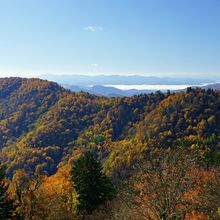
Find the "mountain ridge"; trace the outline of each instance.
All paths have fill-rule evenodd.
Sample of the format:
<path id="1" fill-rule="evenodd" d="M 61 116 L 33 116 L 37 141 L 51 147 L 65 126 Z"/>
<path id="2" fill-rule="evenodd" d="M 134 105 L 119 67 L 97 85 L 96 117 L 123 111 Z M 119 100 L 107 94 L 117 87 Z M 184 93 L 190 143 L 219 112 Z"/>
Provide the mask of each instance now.
<path id="1" fill-rule="evenodd" d="M 127 85 L 140 85 L 144 84 L 155 85 L 200 85 L 208 83 L 215 83 L 216 81 L 217 80 L 201 79 L 185 78 L 163 77 L 148 76 L 138 75 L 97 75 L 93 76 L 89 75 L 70 75 L 72 74 L 66 75 L 44 74 L 45 75 L 40 75 L 39 78 L 45 79 L 47 80 L 54 81 L 60 84 L 84 86 L 93 85 L 118 85 L 122 84 Z"/>
<path id="2" fill-rule="evenodd" d="M 8 165 L 9 175 L 13 175 L 14 170 L 23 169 L 30 175 L 37 173 L 49 175 L 54 174 L 59 167 L 71 160 L 76 150 L 92 150 L 104 163 L 107 170 L 114 173 L 117 167 L 125 166 L 128 171 L 132 163 L 150 148 L 159 147 L 171 147 L 180 146 L 198 148 L 202 150 L 209 149 L 214 150 L 218 148 L 220 132 L 219 128 L 220 116 L 220 92 L 196 88 L 189 88 L 185 91 L 174 93 L 163 93 L 159 92 L 128 97 L 114 97 L 108 98 L 83 92 L 76 93 L 63 88 L 56 83 L 38 79 L 6 78 L 0 80 L 0 132 L 1 136 L 0 143 L 0 159 Z M 184 132 L 180 133 L 183 128 Z"/>
<path id="3" fill-rule="evenodd" d="M 82 91 L 84 92 L 88 92 L 95 95 L 110 97 L 117 97 L 130 96 L 137 95 L 154 93 L 159 90 L 156 89 L 152 90 L 134 89 L 123 90 L 112 86 L 95 85 L 93 86 L 79 86 L 63 85 L 63 87 L 69 89 L 74 92 L 78 92 Z M 220 83 L 212 83 L 214 84 L 210 84 L 203 86 L 199 86 L 199 88 L 205 89 L 209 89 L 220 90 Z M 174 92 L 178 92 L 186 90 L 187 88 L 183 89 L 173 90 L 170 91 Z M 165 90 L 163 89 L 159 91 L 166 93 L 169 89 Z M 193 88 L 197 88 L 198 87 L 192 86 Z"/>

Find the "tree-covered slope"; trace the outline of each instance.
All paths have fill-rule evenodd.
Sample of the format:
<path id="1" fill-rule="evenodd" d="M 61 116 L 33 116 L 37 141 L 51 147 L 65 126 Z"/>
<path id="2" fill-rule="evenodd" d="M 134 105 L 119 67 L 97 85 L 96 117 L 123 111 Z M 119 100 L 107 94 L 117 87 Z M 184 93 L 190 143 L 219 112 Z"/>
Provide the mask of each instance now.
<path id="1" fill-rule="evenodd" d="M 136 139 L 147 142 L 149 146 L 165 147 L 180 146 L 189 147 L 197 145 L 197 147 L 212 147 L 214 148 L 218 146 L 220 135 L 220 93 L 212 90 L 194 89 L 188 88 L 187 92 L 176 93 L 176 94 L 170 96 L 164 100 L 150 113 L 145 118 L 145 119 L 136 126 Z"/>
<path id="2" fill-rule="evenodd" d="M 109 173 L 117 178 L 129 175 L 129 170 L 135 167 L 136 162 L 145 159 L 150 149 L 165 148 L 187 148 L 194 149 L 199 154 L 198 156 L 202 158 L 212 157 L 213 163 L 220 160 L 220 97 L 220 93 L 212 90 L 194 89 L 188 88 L 186 92 L 182 92 L 169 95 L 154 107 L 150 112 L 145 114 L 143 120 L 134 124 L 134 126 L 129 129 L 127 135 L 123 140 L 112 142 L 110 145 L 110 152 L 105 164 L 105 170 Z"/>
<path id="3" fill-rule="evenodd" d="M 2 78 L 0 81 L 0 149 L 6 145 L 10 145 L 10 143 L 16 141 L 20 136 L 29 131 L 33 129 L 34 124 L 38 118 L 57 102 L 61 95 L 64 91 L 62 87 L 58 86 L 58 84 L 46 81 L 46 80 L 33 79 L 13 78 Z"/>
<path id="4" fill-rule="evenodd" d="M 0 83 L 0 159 L 8 165 L 10 176 L 17 169 L 23 169 L 30 174 L 38 173 L 51 174 L 55 173 L 58 167 L 66 163 L 73 157 L 76 150 L 92 149 L 97 156 L 104 160 L 106 169 L 120 167 L 123 163 L 131 165 L 150 148 L 162 147 L 164 148 L 180 146 L 182 147 L 218 149 L 219 145 L 220 127 L 220 93 L 212 90 L 190 89 L 185 92 L 170 94 L 159 93 L 119 98 L 110 98 L 100 97 L 86 93 L 74 93 L 61 87 L 55 83 L 38 79 L 2 78 Z"/>
<path id="5" fill-rule="evenodd" d="M 56 166 L 60 161 L 65 147 L 71 146 L 70 142 L 74 141 L 81 131 L 93 123 L 92 120 L 100 110 L 102 103 L 100 98 L 84 93 L 78 93 L 76 94 L 64 89 L 57 84 L 43 80 L 35 79 L 5 78 L 0 80 L 1 97 L 0 102 L 0 113 L 1 117 L 0 124 L 0 139 L 1 157 L 9 166 L 13 170 L 19 168 L 25 168 L 32 174 L 37 168 L 37 164 L 39 171 L 46 171 L 51 174 L 56 170 Z"/>

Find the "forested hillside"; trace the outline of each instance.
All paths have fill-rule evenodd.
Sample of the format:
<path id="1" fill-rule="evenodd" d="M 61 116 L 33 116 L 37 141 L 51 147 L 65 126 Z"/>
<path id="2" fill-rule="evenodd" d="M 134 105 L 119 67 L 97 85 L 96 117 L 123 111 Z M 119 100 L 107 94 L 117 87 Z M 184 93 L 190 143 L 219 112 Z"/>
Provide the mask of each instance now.
<path id="1" fill-rule="evenodd" d="M 8 164 L 11 175 L 16 168 L 23 168 L 31 174 L 36 172 L 52 174 L 56 171 L 57 165 L 62 161 L 67 161 L 72 155 L 75 148 L 92 148 L 101 159 L 106 159 L 113 149 L 119 152 L 129 142 L 135 142 L 136 145 L 141 145 L 151 147 L 171 147 L 178 146 L 203 148 L 208 147 L 214 149 L 218 147 L 220 131 L 220 97 L 219 93 L 212 90 L 192 89 L 188 89 L 187 92 L 182 92 L 174 94 L 163 94 L 159 92 L 154 94 L 120 98 L 111 98 L 99 97 L 85 93 L 73 93 L 64 89 L 55 83 L 37 79 L 7 78 L 0 79 L 0 137 L 1 159 Z"/>
<path id="2" fill-rule="evenodd" d="M 197 89 L 188 88 L 186 92 L 172 93 L 165 93 L 157 92 L 152 94 L 121 98 L 117 97 L 108 98 L 92 95 L 88 93 L 74 93 L 61 87 L 55 83 L 44 80 L 36 79 L 10 78 L 1 78 L 0 83 L 0 161 L 7 165 L 7 176 L 13 179 L 20 175 L 30 177 L 42 176 L 47 177 L 43 184 L 47 188 L 50 181 L 58 176 L 63 180 L 62 172 L 69 169 L 71 165 L 83 152 L 90 150 L 96 158 L 103 162 L 104 172 L 112 178 L 115 183 L 133 175 L 137 172 L 137 164 L 146 161 L 149 156 L 149 152 L 160 150 L 175 149 L 188 150 L 196 152 L 197 156 L 205 160 L 209 159 L 214 163 L 219 162 L 220 116 L 220 92 L 211 90 Z"/>
<path id="3" fill-rule="evenodd" d="M 147 142 L 151 146 L 166 147 L 171 147 L 175 145 L 182 145 L 185 147 L 190 147 L 193 145 L 198 145 L 198 147 L 205 146 L 212 148 L 216 148 L 219 141 L 220 127 L 220 100 L 219 93 L 215 92 L 212 90 L 205 91 L 200 89 L 188 89 L 186 93 L 178 93 L 169 97 L 158 105 L 157 108 L 148 114 L 142 122 L 138 125 L 136 137 Z"/>
<path id="4" fill-rule="evenodd" d="M 74 148 L 96 147 L 104 142 L 113 141 L 125 138 L 129 129 L 137 122 L 142 120 L 146 114 L 152 110 L 159 102 L 165 98 L 165 95 L 158 93 L 154 95 L 146 95 L 129 98 L 109 98 L 99 97 L 85 93 L 73 93 L 66 90 L 54 83 L 43 80 L 35 79 L 5 78 L 0 81 L 1 91 L 1 119 L 0 123 L 1 141 L 1 159 L 8 164 L 10 175 L 16 168 L 24 168 L 28 173 L 33 174 L 36 172 L 51 174 L 55 172 L 57 166 L 63 159 L 67 160 L 72 154 Z"/>

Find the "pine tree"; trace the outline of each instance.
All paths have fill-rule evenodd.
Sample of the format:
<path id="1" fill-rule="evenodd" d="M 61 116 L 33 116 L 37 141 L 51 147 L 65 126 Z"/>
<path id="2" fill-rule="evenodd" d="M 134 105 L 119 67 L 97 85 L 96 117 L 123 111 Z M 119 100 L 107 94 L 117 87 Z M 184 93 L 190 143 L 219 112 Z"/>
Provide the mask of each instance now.
<path id="1" fill-rule="evenodd" d="M 78 195 L 78 202 L 77 209 L 79 213 L 83 214 L 87 213 L 90 214 L 96 207 L 107 199 L 113 196 L 114 188 L 112 184 L 110 179 L 102 172 L 102 166 L 100 162 L 94 159 L 93 155 L 89 152 L 87 152 L 79 158 L 73 165 L 71 174 L 74 188 Z"/>
<path id="2" fill-rule="evenodd" d="M 5 166 L 3 166 L 0 162 L 0 218 L 1 220 L 5 220 L 12 219 L 13 216 L 15 216 L 15 211 L 16 207 L 15 204 L 15 200 L 12 198 L 11 197 L 8 192 L 9 185 L 6 183 L 5 178 Z"/>

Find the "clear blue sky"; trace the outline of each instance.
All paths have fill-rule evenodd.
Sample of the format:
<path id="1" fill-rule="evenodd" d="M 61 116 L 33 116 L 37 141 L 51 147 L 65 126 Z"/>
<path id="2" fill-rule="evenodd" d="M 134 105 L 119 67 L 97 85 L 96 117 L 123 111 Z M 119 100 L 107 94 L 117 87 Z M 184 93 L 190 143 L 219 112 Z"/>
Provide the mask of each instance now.
<path id="1" fill-rule="evenodd" d="M 70 73 L 97 74 L 101 73 L 108 74 L 139 74 L 167 76 L 172 75 L 178 76 L 215 77 L 220 76 L 220 0 L 0 0 L 0 75 L 21 75 L 28 76 L 46 73 Z"/>

